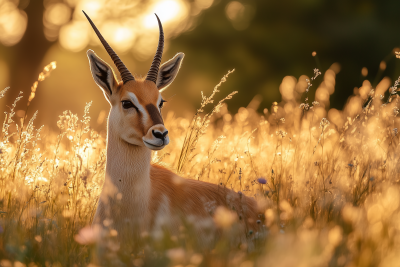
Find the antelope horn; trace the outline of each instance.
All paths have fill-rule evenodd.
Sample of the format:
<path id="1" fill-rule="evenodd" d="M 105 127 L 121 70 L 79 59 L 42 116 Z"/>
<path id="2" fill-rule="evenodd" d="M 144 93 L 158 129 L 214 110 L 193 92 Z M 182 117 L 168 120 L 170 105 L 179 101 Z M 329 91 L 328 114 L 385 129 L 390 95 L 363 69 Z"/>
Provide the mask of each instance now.
<path id="1" fill-rule="evenodd" d="M 82 11 L 88 20 L 98 37 L 108 53 L 112 59 L 118 70 L 120 72 L 121 78 L 124 84 L 131 80 L 136 80 L 118 56 L 106 41 L 88 15 L 82 10 Z"/>
<path id="2" fill-rule="evenodd" d="M 156 84 L 158 74 L 163 52 L 164 44 L 164 34 L 162 25 L 160 20 L 157 15 L 158 14 L 155 14 L 157 18 L 159 26 L 159 31 L 160 31 L 158 47 L 151 66 L 149 71 L 146 77 L 146 80 L 152 81 Z"/>

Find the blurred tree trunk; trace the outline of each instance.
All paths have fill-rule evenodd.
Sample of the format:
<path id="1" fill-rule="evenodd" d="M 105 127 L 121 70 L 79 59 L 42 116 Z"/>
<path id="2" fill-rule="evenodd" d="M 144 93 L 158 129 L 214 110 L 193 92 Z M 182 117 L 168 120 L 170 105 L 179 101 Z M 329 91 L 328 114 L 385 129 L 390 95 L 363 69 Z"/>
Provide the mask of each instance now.
<path id="1" fill-rule="evenodd" d="M 36 81 L 40 72 L 43 67 L 41 64 L 42 60 L 52 43 L 45 38 L 43 30 L 43 16 L 44 10 L 43 1 L 31 0 L 28 6 L 23 10 L 26 12 L 28 20 L 26 32 L 20 42 L 14 46 L 2 48 L 4 58 L 9 66 L 10 74 L 10 90 L 6 95 L 6 105 L 10 106 L 20 91 L 23 91 L 24 98 L 22 99 L 18 109 L 24 109 L 24 105 L 20 105 L 27 102 L 29 96 L 30 88 L 34 81 Z"/>

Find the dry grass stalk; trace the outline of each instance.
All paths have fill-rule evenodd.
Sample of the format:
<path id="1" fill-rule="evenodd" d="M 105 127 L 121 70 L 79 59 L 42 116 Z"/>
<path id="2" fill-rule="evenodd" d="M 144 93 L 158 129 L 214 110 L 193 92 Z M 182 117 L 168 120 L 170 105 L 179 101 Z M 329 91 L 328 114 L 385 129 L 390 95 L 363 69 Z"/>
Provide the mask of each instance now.
<path id="1" fill-rule="evenodd" d="M 191 122 L 184 141 L 179 158 L 178 164 L 176 169 L 178 173 L 181 173 L 186 162 L 190 155 L 196 147 L 197 143 L 201 137 L 206 131 L 209 125 L 211 116 L 215 113 L 218 113 L 225 100 L 231 99 L 233 95 L 237 94 L 237 90 L 231 93 L 223 99 L 218 102 L 218 104 L 213 107 L 212 110 L 203 116 L 200 115 L 204 112 L 204 108 L 209 104 L 214 103 L 214 97 L 217 92 L 219 92 L 218 88 L 224 83 L 230 74 L 234 72 L 234 68 L 233 70 L 229 71 L 214 88 L 210 96 L 206 97 L 201 91 L 202 99 L 201 106 L 196 112 Z"/>

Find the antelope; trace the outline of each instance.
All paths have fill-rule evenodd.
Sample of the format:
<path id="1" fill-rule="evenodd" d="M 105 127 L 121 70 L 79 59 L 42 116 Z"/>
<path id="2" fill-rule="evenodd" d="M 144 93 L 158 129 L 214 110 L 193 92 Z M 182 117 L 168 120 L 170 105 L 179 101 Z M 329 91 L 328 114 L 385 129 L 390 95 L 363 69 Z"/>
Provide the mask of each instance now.
<path id="1" fill-rule="evenodd" d="M 257 209 L 257 204 L 254 199 L 215 184 L 183 178 L 163 167 L 151 164 L 151 150 L 162 150 L 169 142 L 169 136 L 161 114 L 161 110 L 165 101 L 161 94 L 174 80 L 181 66 L 185 54 L 179 53 L 160 66 L 164 43 L 164 34 L 161 22 L 157 15 L 159 30 L 159 43 L 151 66 L 145 78 L 134 77 L 103 37 L 88 15 L 84 12 L 89 22 L 119 71 L 122 81 L 118 81 L 112 68 L 91 50 L 87 51 L 91 73 L 95 82 L 102 90 L 111 107 L 108 118 L 107 129 L 107 147 L 105 179 L 92 224 L 97 224 L 116 230 L 120 240 L 129 241 L 139 237 L 143 232 L 160 236 L 166 228 L 172 234 L 178 234 L 180 226 L 184 221 L 193 224 L 199 245 L 212 246 L 217 232 L 221 232 L 213 220 L 213 215 L 218 206 L 222 206 L 237 213 L 239 222 L 243 229 L 243 233 L 235 243 L 249 243 L 261 226 Z"/>

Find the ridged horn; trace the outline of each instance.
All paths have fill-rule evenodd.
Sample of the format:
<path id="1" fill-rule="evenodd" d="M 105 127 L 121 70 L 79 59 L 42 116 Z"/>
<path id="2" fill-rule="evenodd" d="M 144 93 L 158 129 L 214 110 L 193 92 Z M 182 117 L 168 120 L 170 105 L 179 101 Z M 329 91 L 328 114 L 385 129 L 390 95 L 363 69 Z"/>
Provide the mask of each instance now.
<path id="1" fill-rule="evenodd" d="M 113 61 L 121 75 L 121 78 L 124 84 L 131 80 L 135 80 L 133 76 L 130 71 L 129 71 L 121 60 L 111 47 L 106 41 L 88 15 L 82 10 L 82 11 L 88 20 L 97 35 L 101 42 Z"/>
<path id="2" fill-rule="evenodd" d="M 157 15 L 158 14 L 155 14 L 158 21 L 159 27 L 159 40 L 158 47 L 151 66 L 149 71 L 146 77 L 146 80 L 152 81 L 156 84 L 159 68 L 161 61 L 163 52 L 164 44 L 164 34 L 162 25 L 160 20 Z"/>

